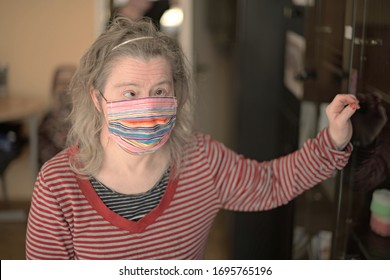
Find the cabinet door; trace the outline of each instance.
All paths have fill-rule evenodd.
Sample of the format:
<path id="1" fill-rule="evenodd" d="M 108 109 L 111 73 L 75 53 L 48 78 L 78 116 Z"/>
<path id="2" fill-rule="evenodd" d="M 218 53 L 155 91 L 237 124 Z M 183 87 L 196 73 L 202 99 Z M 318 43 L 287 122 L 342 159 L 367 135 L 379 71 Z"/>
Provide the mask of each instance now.
<path id="1" fill-rule="evenodd" d="M 359 0 L 357 3 L 358 11 L 356 15 L 355 26 L 355 36 L 353 40 L 354 52 L 352 69 L 357 71 L 358 78 L 357 90 L 361 92 L 377 93 L 388 103 L 390 103 L 390 84 L 389 80 L 390 66 L 390 20 L 389 16 L 390 8 L 390 2 L 386 0 Z"/>
<path id="2" fill-rule="evenodd" d="M 330 102 L 335 95 L 345 90 L 344 86 L 348 76 L 343 64 L 344 40 L 344 33 L 346 0 L 334 1 L 320 0 L 316 1 L 315 6 L 307 8 L 307 14 L 305 36 L 307 40 L 306 61 L 306 72 L 303 76 L 306 78 L 304 86 L 304 99 L 308 101 L 319 102 Z"/>
<path id="3" fill-rule="evenodd" d="M 347 0 L 336 1 L 328 0 L 317 0 L 314 6 L 306 7 L 305 20 L 306 55 L 304 79 L 304 91 L 303 106 L 301 112 L 301 120 L 310 124 L 306 126 L 301 122 L 301 131 L 311 131 L 307 133 L 300 133 L 301 137 L 300 142 L 315 135 L 324 125 L 325 113 L 326 103 L 331 101 L 338 93 L 346 92 L 348 88 L 348 75 L 350 55 L 350 42 L 344 40 L 345 21 L 348 19 Z M 323 182 L 314 188 L 306 192 L 296 199 L 295 227 L 294 236 L 294 258 L 329 259 L 332 241 L 336 233 L 335 220 L 338 208 L 338 175 Z"/>
<path id="4" fill-rule="evenodd" d="M 351 2 L 355 12 L 352 23 L 354 32 L 350 39 L 352 44 L 349 90 L 361 99 L 361 108 L 353 118 L 354 134 L 353 138 L 354 150 L 349 166 L 345 169 L 341 189 L 339 210 L 337 220 L 337 226 L 338 234 L 334 246 L 334 258 L 390 259 L 390 240 L 376 234 L 370 230 L 370 205 L 373 191 L 382 188 L 390 189 L 390 125 L 387 121 L 385 115 L 389 116 L 390 112 L 390 21 L 389 15 L 390 11 L 390 1 L 384 0 L 356 0 Z"/>

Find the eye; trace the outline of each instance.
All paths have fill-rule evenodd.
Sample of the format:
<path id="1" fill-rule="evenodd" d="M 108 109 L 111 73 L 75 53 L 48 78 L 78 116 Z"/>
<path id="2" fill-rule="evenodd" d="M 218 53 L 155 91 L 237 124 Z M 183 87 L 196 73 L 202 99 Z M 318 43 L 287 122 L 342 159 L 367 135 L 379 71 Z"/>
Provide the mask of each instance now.
<path id="1" fill-rule="evenodd" d="M 130 91 L 125 91 L 123 94 L 123 96 L 130 99 L 135 97 L 136 95 L 134 92 Z"/>
<path id="2" fill-rule="evenodd" d="M 168 91 L 166 89 L 160 88 L 156 90 L 154 94 L 154 95 L 159 97 L 162 96 L 166 96 L 168 95 Z"/>

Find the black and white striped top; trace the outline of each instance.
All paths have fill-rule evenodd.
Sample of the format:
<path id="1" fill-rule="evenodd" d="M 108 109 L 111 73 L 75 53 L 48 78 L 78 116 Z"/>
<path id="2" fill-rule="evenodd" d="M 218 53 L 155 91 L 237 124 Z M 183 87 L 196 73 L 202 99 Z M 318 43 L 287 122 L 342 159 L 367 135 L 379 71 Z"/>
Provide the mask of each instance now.
<path id="1" fill-rule="evenodd" d="M 170 169 L 168 168 L 164 173 L 160 180 L 149 190 L 147 192 L 139 194 L 123 194 L 113 191 L 95 178 L 90 176 L 90 181 L 97 194 L 108 208 L 119 215 L 131 221 L 137 221 L 139 220 L 155 208 L 159 203 L 167 187 L 169 179 L 169 173 Z"/>

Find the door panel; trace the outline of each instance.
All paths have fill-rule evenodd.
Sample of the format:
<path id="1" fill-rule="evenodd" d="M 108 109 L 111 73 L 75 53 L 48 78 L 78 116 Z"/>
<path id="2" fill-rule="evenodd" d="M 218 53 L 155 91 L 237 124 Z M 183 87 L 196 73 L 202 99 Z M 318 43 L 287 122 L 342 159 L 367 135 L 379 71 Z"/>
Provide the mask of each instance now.
<path id="1" fill-rule="evenodd" d="M 355 0 L 354 3 L 356 10 L 354 18 L 354 38 L 352 38 L 352 54 L 350 89 L 354 89 L 360 100 L 361 108 L 352 118 L 354 129 L 353 141 L 354 145 L 354 151 L 349 165 L 345 170 L 341 186 L 340 201 L 344 202 L 340 206 L 337 227 L 340 233 L 339 238 L 335 240 L 334 253 L 334 258 L 388 259 L 390 259 L 390 240 L 375 233 L 370 229 L 370 220 L 371 216 L 370 207 L 373 192 L 378 189 L 385 188 L 390 189 L 390 125 L 387 119 L 390 113 L 390 82 L 389 77 L 390 69 L 389 65 L 390 53 L 390 20 L 388 16 L 390 9 L 390 2 L 385 0 Z"/>

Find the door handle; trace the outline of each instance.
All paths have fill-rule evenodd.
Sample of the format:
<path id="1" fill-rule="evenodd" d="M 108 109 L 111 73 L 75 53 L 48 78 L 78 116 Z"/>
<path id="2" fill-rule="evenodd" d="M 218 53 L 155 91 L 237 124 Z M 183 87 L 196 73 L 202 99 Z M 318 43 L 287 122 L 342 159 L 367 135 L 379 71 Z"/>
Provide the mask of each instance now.
<path id="1" fill-rule="evenodd" d="M 309 80 L 313 80 L 317 78 L 317 71 L 315 70 L 305 70 L 295 75 L 295 80 L 303 82 Z"/>
<path id="2" fill-rule="evenodd" d="M 357 38 L 357 36 L 354 40 L 354 44 L 357 45 L 375 46 L 382 46 L 383 44 L 383 40 L 378 38 L 374 39 L 368 39 L 364 40 L 361 38 Z"/>

